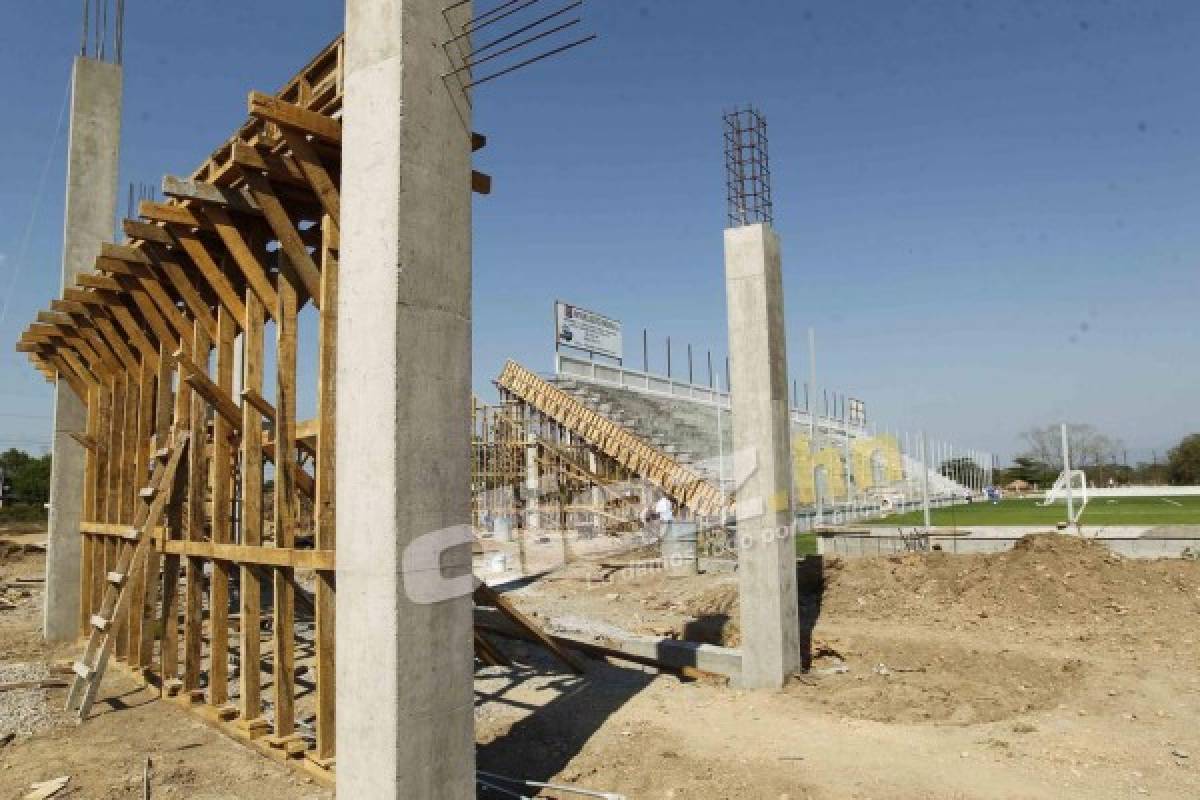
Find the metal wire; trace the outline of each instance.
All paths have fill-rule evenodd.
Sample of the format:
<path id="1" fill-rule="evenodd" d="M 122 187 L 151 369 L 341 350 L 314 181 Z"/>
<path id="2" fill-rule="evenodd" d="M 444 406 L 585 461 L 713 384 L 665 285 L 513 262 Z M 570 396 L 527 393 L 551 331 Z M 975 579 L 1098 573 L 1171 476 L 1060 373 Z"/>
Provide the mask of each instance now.
<path id="1" fill-rule="evenodd" d="M 82 0 L 83 12 L 81 46 L 81 56 L 87 57 L 87 44 L 89 29 L 89 0 Z"/>

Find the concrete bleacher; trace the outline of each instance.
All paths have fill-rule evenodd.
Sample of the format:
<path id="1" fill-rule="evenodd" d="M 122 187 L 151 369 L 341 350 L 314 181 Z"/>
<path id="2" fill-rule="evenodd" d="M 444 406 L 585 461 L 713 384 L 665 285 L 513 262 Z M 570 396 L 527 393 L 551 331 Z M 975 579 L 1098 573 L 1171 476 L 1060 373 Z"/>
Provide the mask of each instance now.
<path id="1" fill-rule="evenodd" d="M 592 380 L 576 374 L 557 374 L 548 380 L 590 408 L 616 422 L 667 453 L 727 491 L 732 490 L 732 412 L 715 402 Z M 963 486 L 933 470 L 929 470 L 930 495 L 941 497 L 961 497 L 966 490 Z M 907 479 L 892 488 L 908 497 L 920 492 L 920 463 L 904 455 L 902 461 Z M 835 447 L 840 447 L 848 435 L 852 439 L 869 435 L 865 429 L 822 424 L 822 437 Z M 793 414 L 793 430 L 798 434 L 806 434 L 810 426 L 797 414 Z M 720 462 L 722 454 L 726 458 L 723 472 Z"/>

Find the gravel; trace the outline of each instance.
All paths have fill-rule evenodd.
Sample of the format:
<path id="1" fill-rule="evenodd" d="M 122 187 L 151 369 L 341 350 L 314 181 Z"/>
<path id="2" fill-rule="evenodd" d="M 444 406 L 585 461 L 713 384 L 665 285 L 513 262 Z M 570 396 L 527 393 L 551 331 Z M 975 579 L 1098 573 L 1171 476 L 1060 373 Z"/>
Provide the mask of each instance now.
<path id="1" fill-rule="evenodd" d="M 19 735 L 28 735 L 64 724 L 67 718 L 65 713 L 51 707 L 46 689 L 19 689 L 0 692 L 0 735 L 15 733 Z M 46 664 L 40 663 L 10 663 L 0 665 L 0 683 L 42 680 L 52 677 Z"/>

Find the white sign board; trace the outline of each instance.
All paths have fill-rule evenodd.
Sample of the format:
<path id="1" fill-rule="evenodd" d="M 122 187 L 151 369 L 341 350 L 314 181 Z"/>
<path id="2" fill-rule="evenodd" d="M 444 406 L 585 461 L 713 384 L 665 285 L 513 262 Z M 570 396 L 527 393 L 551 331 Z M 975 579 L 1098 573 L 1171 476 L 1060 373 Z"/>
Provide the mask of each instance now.
<path id="1" fill-rule="evenodd" d="M 556 339 L 556 346 L 567 346 L 618 359 L 622 359 L 622 330 L 619 322 L 582 308 L 558 301 L 555 305 Z"/>

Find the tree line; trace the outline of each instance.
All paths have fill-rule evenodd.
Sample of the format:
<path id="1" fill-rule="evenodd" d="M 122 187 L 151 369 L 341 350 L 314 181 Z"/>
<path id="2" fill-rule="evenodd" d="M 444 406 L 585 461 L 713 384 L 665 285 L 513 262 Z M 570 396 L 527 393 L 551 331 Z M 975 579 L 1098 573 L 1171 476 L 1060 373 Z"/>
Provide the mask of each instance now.
<path id="1" fill-rule="evenodd" d="M 0 488 L 5 506 L 18 505 L 41 506 L 49 500 L 51 460 L 50 453 L 37 458 L 21 450 L 11 448 L 0 454 Z"/>
<path id="2" fill-rule="evenodd" d="M 1200 433 L 1189 434 L 1167 452 L 1165 462 L 1142 461 L 1132 465 L 1117 462 L 1122 448 L 1120 441 L 1104 434 L 1091 425 L 1071 423 L 1068 427 L 1068 446 L 1072 469 L 1084 470 L 1090 484 L 1100 487 L 1110 485 L 1200 485 Z M 1013 465 L 997 472 L 996 482 L 1003 485 L 1019 480 L 1045 488 L 1053 484 L 1063 468 L 1060 428 L 1057 424 L 1025 431 L 1021 436 L 1027 447 L 1014 460 Z"/>

